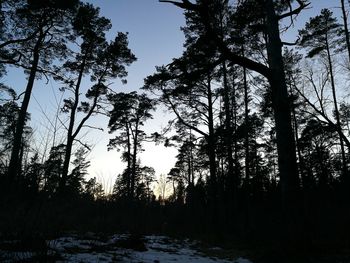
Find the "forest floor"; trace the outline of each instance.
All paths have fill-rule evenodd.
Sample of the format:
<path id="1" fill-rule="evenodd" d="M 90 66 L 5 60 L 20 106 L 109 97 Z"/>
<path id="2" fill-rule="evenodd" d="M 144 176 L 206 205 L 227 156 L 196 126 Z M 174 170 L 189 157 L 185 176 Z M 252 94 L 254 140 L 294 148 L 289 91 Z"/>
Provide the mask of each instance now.
<path id="1" fill-rule="evenodd" d="M 145 236 L 123 235 L 105 236 L 92 233 L 88 233 L 83 235 L 73 234 L 68 234 L 63 237 L 47 240 L 32 239 L 13 241 L 4 241 L 0 243 L 0 262 L 82 262 L 119 262 L 142 263 L 160 263 L 164 262 L 197 263 L 252 263 L 247 259 L 243 258 L 236 254 L 219 247 L 211 247 L 203 246 L 200 242 L 187 239 L 182 240 L 172 238 L 165 236 Z"/>

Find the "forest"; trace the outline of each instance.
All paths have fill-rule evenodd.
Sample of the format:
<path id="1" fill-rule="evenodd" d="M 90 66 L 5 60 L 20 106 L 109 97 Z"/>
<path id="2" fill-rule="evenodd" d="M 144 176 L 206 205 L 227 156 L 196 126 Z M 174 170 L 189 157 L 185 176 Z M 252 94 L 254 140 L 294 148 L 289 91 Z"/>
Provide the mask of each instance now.
<path id="1" fill-rule="evenodd" d="M 117 32 L 111 40 L 106 36 L 112 27 L 111 20 L 101 15 L 98 4 L 77 0 L 0 0 L 0 252 L 6 247 L 2 240 L 21 240 L 21 245 L 26 246 L 68 233 L 130 233 L 134 236 L 158 234 L 182 238 L 194 238 L 210 244 L 218 244 L 241 252 L 253 262 L 350 262 L 350 107 L 348 86 L 350 78 L 350 38 L 348 24 L 350 0 L 330 0 L 328 9 L 313 10 L 319 0 L 160 0 L 156 2 L 182 12 L 186 23 L 181 29 L 185 37 L 183 53 L 166 65 L 156 65 L 152 75 L 142 76 L 144 83 L 140 90 L 128 92 L 109 84 L 116 80 L 125 83 L 128 77 L 128 69 L 138 58 L 129 45 L 128 32 Z M 100 116 L 104 116 L 108 129 L 98 132 L 112 135 L 106 148 L 120 153 L 123 169 L 113 184 L 113 190 L 109 193 L 96 178 L 88 172 L 92 162 L 87 157 L 94 147 L 80 137 L 87 130 L 101 129 L 92 123 Z M 46 119 L 52 133 L 43 148 L 33 147 L 37 130 L 32 127 L 30 106 L 33 101 L 33 90 L 49 79 L 56 83 L 58 94 L 62 94 L 54 117 Z M 153 167 L 143 165 L 141 156 L 145 142 L 177 149 L 176 162 L 167 175 L 159 176 Z M 160 108 L 167 110 L 169 120 L 163 129 L 151 134 L 144 128 Z M 13 88 L 2 81 L 13 69 L 20 70 L 25 86 Z M 306 12 L 314 14 L 301 22 L 297 20 Z M 39 262 L 57 262 L 47 256 Z"/>

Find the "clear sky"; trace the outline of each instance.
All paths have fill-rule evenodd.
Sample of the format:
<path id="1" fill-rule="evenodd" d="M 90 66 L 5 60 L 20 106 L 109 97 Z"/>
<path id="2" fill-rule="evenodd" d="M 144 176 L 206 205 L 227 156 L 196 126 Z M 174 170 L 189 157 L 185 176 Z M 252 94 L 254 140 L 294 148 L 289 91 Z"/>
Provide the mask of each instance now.
<path id="1" fill-rule="evenodd" d="M 101 15 L 111 19 L 113 27 L 107 35 L 109 39 L 113 39 L 118 31 L 129 33 L 129 46 L 138 59 L 129 68 L 128 84 L 124 85 L 117 81 L 110 86 L 116 91 L 127 91 L 138 90 L 143 84 L 143 79 L 155 71 L 155 66 L 171 63 L 172 58 L 182 55 L 184 37 L 179 28 L 184 25 L 184 17 L 180 9 L 170 4 L 160 3 L 156 0 L 85 0 L 101 8 Z M 108 189 L 112 186 L 115 176 L 123 170 L 126 165 L 120 162 L 119 153 L 115 151 L 107 152 L 107 142 L 112 136 L 108 134 L 106 128 L 108 119 L 100 117 L 91 121 L 90 124 L 94 124 L 105 129 L 105 132 L 95 131 L 89 131 L 83 140 L 95 145 L 89 157 L 91 161 L 90 176 L 96 176 Z M 38 81 L 35 86 L 29 110 L 32 114 L 32 125 L 42 139 L 39 143 L 43 141 L 47 133 L 42 130 L 46 126 L 48 121 L 43 112 L 52 120 L 52 116 L 57 109 L 54 95 L 58 96 L 56 84 L 51 80 L 47 85 L 42 81 Z M 142 164 L 154 167 L 157 174 L 167 173 L 174 164 L 175 160 L 176 150 L 147 144 L 141 158 Z M 304 25 L 308 18 L 317 14 L 322 7 L 336 7 L 340 5 L 340 0 L 313 0 L 311 6 L 314 8 L 304 11 L 299 17 L 295 28 L 284 37 L 292 42 L 297 29 Z M 21 70 L 10 69 L 8 75 L 2 81 L 15 88 L 19 93 L 24 90 L 26 80 Z M 145 130 L 151 132 L 159 130 L 166 125 L 167 114 L 160 110 L 155 113 L 155 118 L 147 124 Z M 331 8 L 333 12 L 340 14 L 339 8 Z"/>

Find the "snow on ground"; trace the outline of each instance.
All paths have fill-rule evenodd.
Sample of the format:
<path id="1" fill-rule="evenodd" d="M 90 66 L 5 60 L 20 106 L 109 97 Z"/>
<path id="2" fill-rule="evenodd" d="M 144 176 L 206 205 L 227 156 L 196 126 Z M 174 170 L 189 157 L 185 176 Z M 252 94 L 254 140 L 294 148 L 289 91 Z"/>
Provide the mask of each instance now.
<path id="1" fill-rule="evenodd" d="M 213 257 L 209 257 L 203 254 L 196 249 L 199 246 L 197 242 L 186 240 L 178 240 L 163 236 L 152 236 L 136 237 L 129 235 L 117 235 L 107 238 L 101 238 L 91 233 L 84 236 L 72 235 L 47 241 L 47 249 L 44 256 L 53 258 L 54 260 L 49 262 L 75 262 L 79 263 L 92 262 L 119 262 L 142 263 L 162 263 L 169 262 L 192 263 L 251 263 L 248 259 L 239 258 L 230 260 L 226 259 L 220 259 Z M 0 251 L 0 260 L 3 262 L 20 262 L 24 261 L 29 262 L 31 257 L 34 257 L 35 253 L 29 252 L 13 252 Z M 215 246 L 214 250 L 221 249 Z"/>

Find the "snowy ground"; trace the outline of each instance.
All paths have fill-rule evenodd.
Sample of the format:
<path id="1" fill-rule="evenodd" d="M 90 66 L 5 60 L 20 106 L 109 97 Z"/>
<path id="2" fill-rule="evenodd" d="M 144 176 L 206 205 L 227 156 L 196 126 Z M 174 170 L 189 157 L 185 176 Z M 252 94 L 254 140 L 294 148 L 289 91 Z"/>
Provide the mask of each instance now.
<path id="1" fill-rule="evenodd" d="M 103 238 L 91 233 L 84 236 L 72 235 L 52 240 L 46 241 L 46 249 L 40 252 L 25 252 L 0 250 L 0 262 L 76 262 L 80 263 L 91 262 L 119 262 L 142 263 L 162 263 L 166 262 L 195 263 L 226 263 L 230 262 L 239 263 L 251 263 L 249 260 L 241 258 L 233 259 L 221 259 L 207 256 L 197 250 L 198 243 L 187 240 L 178 240 L 163 236 L 152 236 L 136 237 L 128 235 L 118 235 Z M 216 247 L 212 250 L 220 250 L 221 248 Z"/>

